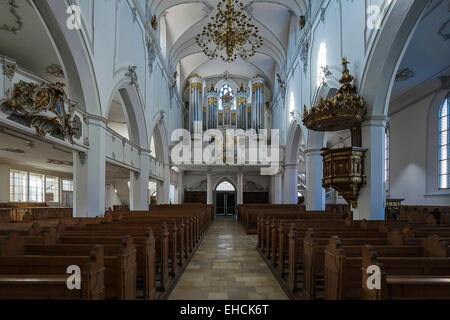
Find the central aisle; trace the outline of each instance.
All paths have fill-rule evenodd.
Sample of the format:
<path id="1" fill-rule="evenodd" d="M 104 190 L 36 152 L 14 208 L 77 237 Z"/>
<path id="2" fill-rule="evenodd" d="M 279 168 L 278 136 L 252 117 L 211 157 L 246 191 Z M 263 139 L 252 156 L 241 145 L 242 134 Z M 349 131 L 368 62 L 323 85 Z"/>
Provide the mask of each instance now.
<path id="1" fill-rule="evenodd" d="M 212 225 L 202 243 L 171 294 L 168 300 L 284 300 L 288 299 L 269 269 L 256 250 L 256 236 L 247 236 L 239 223 L 233 220 L 227 220 L 217 219 Z"/>

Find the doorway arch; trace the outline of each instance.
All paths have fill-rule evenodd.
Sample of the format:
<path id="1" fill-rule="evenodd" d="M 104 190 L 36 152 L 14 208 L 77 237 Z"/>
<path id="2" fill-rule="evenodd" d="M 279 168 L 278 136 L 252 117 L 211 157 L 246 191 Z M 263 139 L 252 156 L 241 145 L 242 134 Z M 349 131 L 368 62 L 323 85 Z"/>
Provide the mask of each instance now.
<path id="1" fill-rule="evenodd" d="M 224 178 L 217 183 L 214 188 L 214 198 L 215 212 L 216 216 L 220 217 L 235 218 L 237 211 L 237 189 L 234 183 L 230 179 Z"/>

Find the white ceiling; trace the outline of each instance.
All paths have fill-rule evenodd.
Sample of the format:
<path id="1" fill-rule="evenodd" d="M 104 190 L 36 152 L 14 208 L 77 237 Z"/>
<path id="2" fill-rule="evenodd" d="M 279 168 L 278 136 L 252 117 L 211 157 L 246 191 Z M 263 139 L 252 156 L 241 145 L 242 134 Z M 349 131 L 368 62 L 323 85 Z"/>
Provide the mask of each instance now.
<path id="1" fill-rule="evenodd" d="M 441 30 L 445 34 L 450 34 L 449 5 L 449 0 L 440 0 L 431 2 L 424 15 L 413 36 L 401 63 L 399 70 L 407 70 L 411 78 L 401 81 L 396 81 L 392 92 L 391 101 L 401 100 L 413 91 L 434 81 L 439 81 L 438 77 L 450 74 L 450 41 L 438 33 L 447 21 L 447 27 Z"/>
<path id="2" fill-rule="evenodd" d="M 48 67 L 54 65 L 61 67 L 61 63 L 55 50 L 53 44 L 43 23 L 30 2 L 26 0 L 16 0 L 10 1 L 2 0 L 0 4 L 0 55 L 4 55 L 17 60 L 19 65 L 43 78 L 52 82 L 65 82 L 64 78 L 57 77 L 47 72 Z M 4 29 L 5 24 L 9 28 L 18 28 L 15 32 Z M 12 7 L 10 3 L 16 4 L 16 8 Z M 14 8 L 16 16 L 10 10 Z"/>
<path id="3" fill-rule="evenodd" d="M 64 149 L 53 144 L 31 137 L 25 137 L 21 134 L 17 134 L 7 128 L 5 132 L 0 132 L 0 162 L 22 167 L 31 168 L 60 173 L 68 173 L 72 174 L 74 168 L 70 164 L 73 160 L 73 156 L 72 151 Z M 48 160 L 54 160 L 68 162 L 68 164 L 61 164 L 49 163 Z M 6 151 L 3 149 L 16 149 L 24 153 L 21 153 Z"/>
<path id="4" fill-rule="evenodd" d="M 268 86 L 272 87 L 275 76 L 275 71 L 277 64 L 281 70 L 285 62 L 291 18 L 298 20 L 299 16 L 305 14 L 307 0 L 285 0 L 281 1 L 263 0 L 242 0 L 246 13 L 252 18 L 259 29 L 264 41 L 263 47 L 259 49 L 257 54 L 248 60 L 239 59 L 232 63 L 225 63 L 219 59 L 211 60 L 202 53 L 201 49 L 195 42 L 196 35 L 200 33 L 206 24 L 216 12 L 218 0 L 189 1 L 183 0 L 157 0 L 152 3 L 151 12 L 155 13 L 158 18 L 164 17 L 166 21 L 167 39 L 167 55 L 169 62 L 173 65 L 180 63 L 181 72 L 182 92 L 188 78 L 197 73 L 202 77 L 209 78 L 220 75 L 226 70 L 238 77 L 252 78 L 258 74 L 264 75 Z"/>

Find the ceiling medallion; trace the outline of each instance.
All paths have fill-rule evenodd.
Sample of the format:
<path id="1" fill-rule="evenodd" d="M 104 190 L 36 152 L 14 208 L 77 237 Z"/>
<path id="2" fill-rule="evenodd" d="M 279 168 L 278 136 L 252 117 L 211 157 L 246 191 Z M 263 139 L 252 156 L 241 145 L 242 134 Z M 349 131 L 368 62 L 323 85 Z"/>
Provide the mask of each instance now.
<path id="1" fill-rule="evenodd" d="M 205 55 L 212 59 L 220 57 L 225 62 L 229 63 L 235 61 L 239 55 L 243 59 L 247 59 L 255 55 L 257 49 L 261 47 L 263 43 L 263 39 L 259 34 L 259 29 L 253 22 L 251 18 L 244 13 L 244 6 L 242 2 L 238 0 L 221 0 L 217 6 L 217 14 L 210 19 L 213 20 L 204 27 L 202 33 L 197 35 L 196 40 L 197 44 L 202 48 Z"/>

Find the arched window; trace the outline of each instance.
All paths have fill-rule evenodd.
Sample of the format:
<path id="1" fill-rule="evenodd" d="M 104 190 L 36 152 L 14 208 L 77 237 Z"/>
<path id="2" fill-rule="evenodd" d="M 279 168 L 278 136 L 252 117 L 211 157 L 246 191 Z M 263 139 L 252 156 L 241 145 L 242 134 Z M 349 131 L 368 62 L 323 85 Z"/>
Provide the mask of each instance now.
<path id="1" fill-rule="evenodd" d="M 216 189 L 216 191 L 223 192 L 234 192 L 235 190 L 234 186 L 230 183 L 226 181 L 223 181 Z"/>
<path id="2" fill-rule="evenodd" d="M 450 93 L 445 99 L 440 109 L 439 116 L 439 181 L 439 189 L 450 189 L 450 154 L 449 145 L 450 133 L 449 129 L 450 125 Z"/>
<path id="3" fill-rule="evenodd" d="M 386 128 L 385 133 L 385 177 L 386 191 L 389 195 L 390 187 L 390 132 L 389 128 Z"/>
<path id="4" fill-rule="evenodd" d="M 225 83 L 220 89 L 219 94 L 219 110 L 223 110 L 222 101 L 223 97 L 228 94 L 232 97 L 234 98 L 233 90 L 232 89 L 229 85 Z"/>

